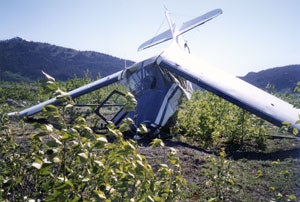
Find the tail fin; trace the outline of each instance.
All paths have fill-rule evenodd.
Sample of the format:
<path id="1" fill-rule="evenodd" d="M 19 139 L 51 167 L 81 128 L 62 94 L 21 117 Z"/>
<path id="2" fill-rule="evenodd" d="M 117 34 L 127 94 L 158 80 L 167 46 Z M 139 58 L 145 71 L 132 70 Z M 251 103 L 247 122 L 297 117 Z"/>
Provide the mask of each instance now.
<path id="1" fill-rule="evenodd" d="M 222 14 L 222 10 L 220 9 L 215 9 L 205 14 L 186 22 L 182 24 L 181 28 L 178 30 L 169 29 L 158 35 L 148 40 L 139 46 L 138 51 L 148 48 L 161 43 L 167 41 L 184 33 L 198 26 L 203 24 L 208 21 L 216 17 L 221 14 Z"/>

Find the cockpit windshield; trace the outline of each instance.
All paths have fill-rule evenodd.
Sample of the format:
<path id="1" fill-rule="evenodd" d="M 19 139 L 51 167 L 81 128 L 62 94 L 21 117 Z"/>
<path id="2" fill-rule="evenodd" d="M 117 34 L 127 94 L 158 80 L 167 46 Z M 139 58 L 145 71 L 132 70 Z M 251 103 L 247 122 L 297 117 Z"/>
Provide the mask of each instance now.
<path id="1" fill-rule="evenodd" d="M 127 71 L 126 75 L 125 84 L 134 95 L 137 95 L 144 91 L 151 89 L 154 89 L 159 90 L 160 88 L 164 88 L 165 84 L 169 82 L 171 80 L 166 77 L 166 76 L 162 70 L 155 64 L 150 64 L 150 65 L 143 67 L 132 73 Z"/>

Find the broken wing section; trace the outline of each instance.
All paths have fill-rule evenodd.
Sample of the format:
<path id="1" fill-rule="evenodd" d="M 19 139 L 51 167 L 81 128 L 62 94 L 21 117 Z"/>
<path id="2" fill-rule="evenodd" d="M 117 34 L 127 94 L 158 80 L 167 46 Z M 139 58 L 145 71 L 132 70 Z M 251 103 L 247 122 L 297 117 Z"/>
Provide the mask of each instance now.
<path id="1" fill-rule="evenodd" d="M 219 69 L 211 67 L 205 65 L 198 59 L 173 47 L 173 48 L 165 51 L 158 60 L 160 66 L 178 75 L 211 92 L 256 115 L 280 127 L 282 126 L 283 122 L 287 122 L 291 123 L 292 127 L 296 128 L 300 131 L 300 125 L 295 123 L 299 118 L 300 110 L 294 107 L 290 104 L 256 87 L 242 80 Z"/>

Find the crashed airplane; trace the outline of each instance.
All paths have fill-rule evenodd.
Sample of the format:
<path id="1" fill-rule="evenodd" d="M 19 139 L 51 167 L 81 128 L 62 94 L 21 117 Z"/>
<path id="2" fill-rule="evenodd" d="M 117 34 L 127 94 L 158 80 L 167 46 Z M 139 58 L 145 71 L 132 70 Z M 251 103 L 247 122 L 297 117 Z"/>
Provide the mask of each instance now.
<path id="1" fill-rule="evenodd" d="M 185 40 L 183 39 L 182 35 L 192 29 L 209 21 L 223 13 L 221 9 L 216 9 L 184 23 L 178 28 L 172 21 L 167 10 L 166 15 L 169 25 L 169 29 L 145 42 L 138 49 L 139 51 L 169 40 L 173 40 L 171 44 L 168 48 L 158 55 L 137 63 L 118 72 L 71 91 L 68 94 L 73 98 L 75 98 L 114 83 L 122 81 L 128 89 L 135 97 L 138 103 L 135 112 L 125 112 L 122 108 L 109 120 L 105 120 L 105 122 L 112 121 L 117 125 L 121 122 L 124 117 L 130 117 L 134 120 L 136 125 L 145 124 L 152 134 L 159 134 L 161 128 L 166 125 L 170 118 L 177 110 L 179 105 L 179 101 L 182 96 L 189 98 L 192 91 L 192 83 L 221 97 L 246 110 L 264 119 L 277 126 L 281 127 L 284 122 L 289 122 L 293 128 L 300 130 L 300 125 L 295 123 L 299 118 L 300 110 L 294 107 L 290 104 L 242 80 L 219 69 L 205 66 L 201 61 L 191 55 Z M 9 113 L 12 115 L 16 115 L 21 117 L 30 116 L 41 111 L 44 106 L 51 104 L 59 104 L 60 100 L 53 98 L 49 100 L 18 112 Z M 100 104 L 96 113 L 101 117 L 99 110 Z"/>

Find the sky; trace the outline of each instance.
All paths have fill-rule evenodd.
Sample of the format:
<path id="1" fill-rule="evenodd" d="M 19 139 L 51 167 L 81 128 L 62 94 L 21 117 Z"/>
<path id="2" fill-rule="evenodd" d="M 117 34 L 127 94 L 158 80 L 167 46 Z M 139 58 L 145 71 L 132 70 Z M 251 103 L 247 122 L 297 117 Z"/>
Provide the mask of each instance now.
<path id="1" fill-rule="evenodd" d="M 202 59 L 208 64 L 222 69 L 238 76 L 242 76 L 250 72 L 255 72 L 265 69 L 293 64 L 300 64 L 300 0 L 245 0 L 241 1 L 235 0 L 154 0 L 148 1 L 134 0 L 0 0 L 0 40 L 6 40 L 17 36 L 30 41 L 43 42 L 74 49 L 95 51 L 118 57 L 139 61 L 160 53 L 171 43 L 169 42 L 137 53 L 138 46 L 145 41 L 157 34 L 169 28 L 164 15 L 165 7 L 169 10 L 174 21 L 180 26 L 184 22 L 214 9 L 219 8 L 223 10 L 223 14 L 212 20 L 185 34 L 184 37 L 187 41 L 192 54 Z"/>

